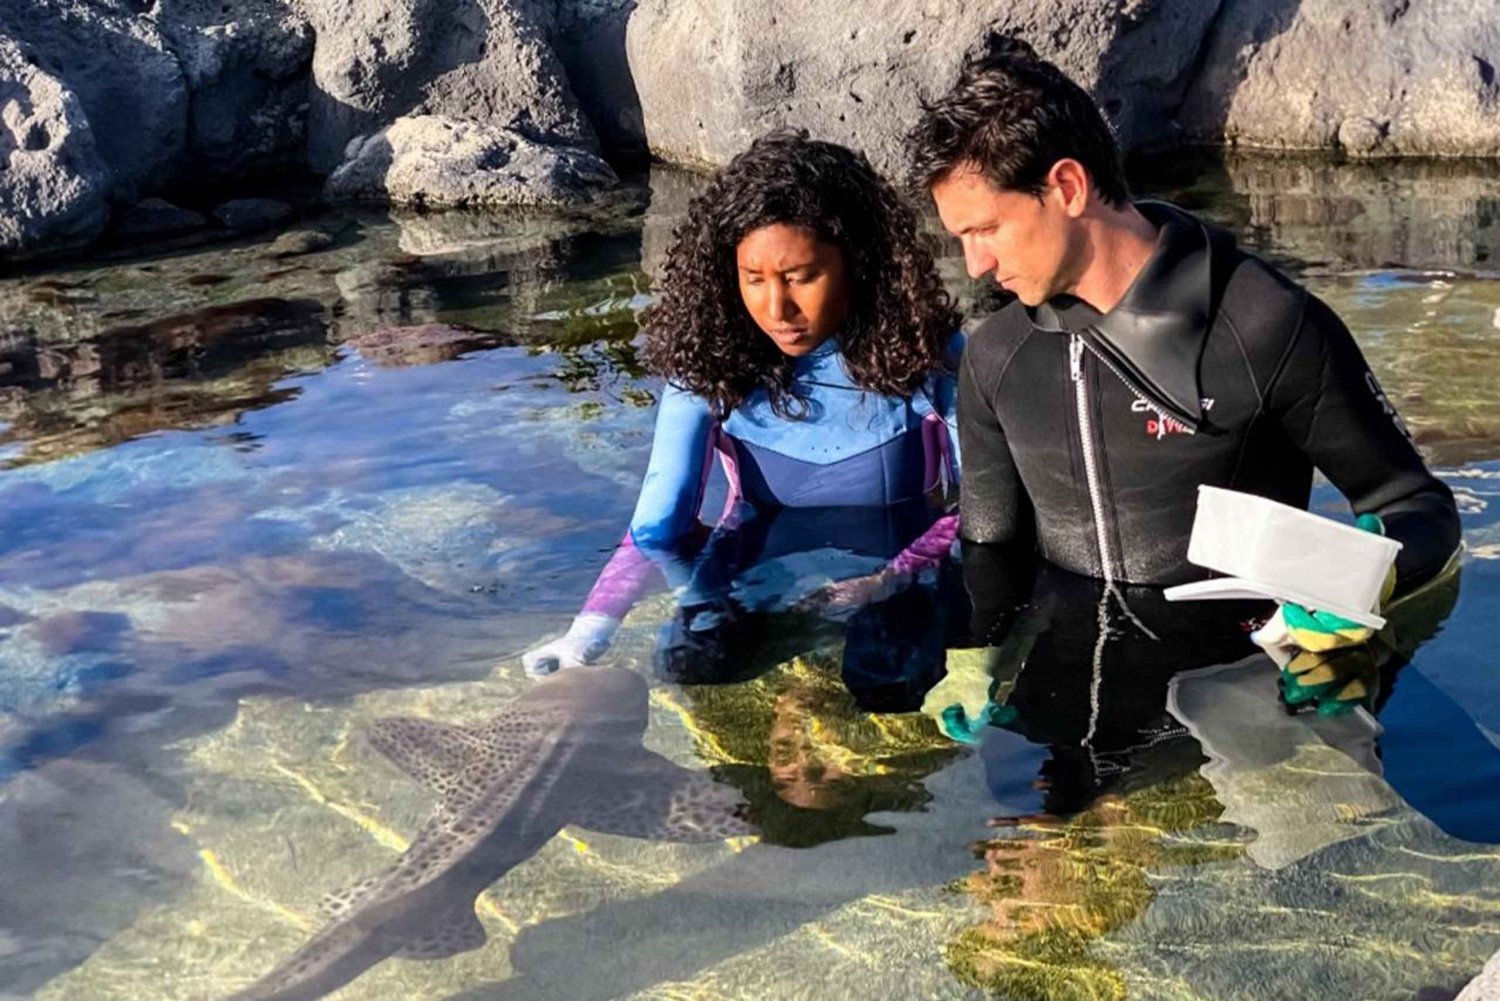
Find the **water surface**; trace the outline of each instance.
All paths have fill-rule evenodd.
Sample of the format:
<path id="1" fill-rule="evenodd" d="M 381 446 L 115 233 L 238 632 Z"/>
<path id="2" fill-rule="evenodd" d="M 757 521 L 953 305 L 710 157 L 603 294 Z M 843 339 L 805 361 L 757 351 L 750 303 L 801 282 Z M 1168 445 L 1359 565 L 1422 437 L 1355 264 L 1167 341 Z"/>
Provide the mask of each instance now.
<path id="1" fill-rule="evenodd" d="M 662 171 L 604 215 L 575 219 L 330 213 L 304 222 L 336 234 L 329 250 L 272 259 L 265 240 L 22 273 L 0 281 L 0 442 L 0 997 L 215 999 L 250 984 L 320 928 L 319 898 L 393 865 L 440 800 L 370 746 L 372 721 L 393 715 L 477 725 L 528 690 L 517 655 L 565 626 L 627 522 L 648 452 L 656 384 L 638 365 L 635 317 L 696 179 Z M 736 686 L 651 686 L 643 745 L 683 769 L 710 769 L 747 806 L 761 838 L 688 843 L 566 828 L 479 897 L 485 946 L 436 961 L 384 960 L 334 998 L 990 998 L 1449 998 L 1500 944 L 1499 697 L 1491 677 L 1500 579 L 1500 284 L 1491 272 L 1500 174 L 1488 166 L 1182 161 L 1144 165 L 1140 187 L 1213 216 L 1304 280 L 1345 317 L 1430 459 L 1459 496 L 1468 550 L 1458 588 L 1411 624 L 1380 715 L 1384 731 L 1320 728 L 1278 713 L 1272 677 L 1249 670 L 1199 677 L 1167 702 L 1173 671 L 1215 663 L 1176 644 L 1148 685 L 1129 624 L 1118 620 L 1105 648 L 1109 687 L 1091 734 L 1086 661 L 1095 644 L 1065 613 L 1094 606 L 1064 586 L 1028 640 L 1057 667 L 1008 681 L 1021 715 L 971 748 L 952 743 L 920 712 L 866 712 L 841 682 L 838 629 L 792 630 L 758 656 L 764 672 Z M 628 619 L 610 663 L 647 675 L 669 603 L 656 597 Z M 990 301 L 948 257 L 943 272 L 971 314 Z M 961 687 L 980 655 L 950 650 L 950 686 Z M 1336 513 L 1342 502 L 1325 486 L 1314 503 Z"/>

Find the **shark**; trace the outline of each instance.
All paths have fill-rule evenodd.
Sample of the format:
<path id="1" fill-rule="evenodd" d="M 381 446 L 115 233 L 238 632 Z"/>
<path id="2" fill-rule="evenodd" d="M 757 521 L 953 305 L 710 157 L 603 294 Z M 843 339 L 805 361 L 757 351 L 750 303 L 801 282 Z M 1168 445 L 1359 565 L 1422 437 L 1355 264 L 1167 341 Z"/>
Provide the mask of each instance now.
<path id="1" fill-rule="evenodd" d="M 568 826 L 637 838 L 683 842 L 711 842 L 754 834 L 737 792 L 705 771 L 683 768 L 641 745 L 648 717 L 648 691 L 643 678 L 621 667 L 569 669 L 541 682 L 482 724 L 457 725 L 419 717 L 386 717 L 373 723 L 367 735 L 375 748 L 441 799 L 395 865 L 324 901 L 331 920 L 299 949 L 256 982 L 232 995 L 227 1001 L 313 1001 L 349 983 L 389 957 L 435 961 L 484 946 L 487 937 L 474 911 L 478 895 Z"/>

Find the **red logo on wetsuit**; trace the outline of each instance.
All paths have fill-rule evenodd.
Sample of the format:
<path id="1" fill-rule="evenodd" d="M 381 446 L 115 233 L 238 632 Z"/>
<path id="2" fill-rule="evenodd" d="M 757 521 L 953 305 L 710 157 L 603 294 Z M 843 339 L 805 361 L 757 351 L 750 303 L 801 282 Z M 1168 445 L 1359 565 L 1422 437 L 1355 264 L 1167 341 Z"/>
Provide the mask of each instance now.
<path id="1" fill-rule="evenodd" d="M 1145 422 L 1145 430 L 1148 435 L 1158 439 L 1170 434 L 1194 434 L 1193 429 L 1184 424 L 1180 421 L 1157 410 L 1146 400 L 1138 398 L 1131 403 L 1132 413 L 1149 414 Z M 1202 399 L 1201 403 L 1205 411 L 1210 410 L 1215 402 L 1211 399 Z"/>

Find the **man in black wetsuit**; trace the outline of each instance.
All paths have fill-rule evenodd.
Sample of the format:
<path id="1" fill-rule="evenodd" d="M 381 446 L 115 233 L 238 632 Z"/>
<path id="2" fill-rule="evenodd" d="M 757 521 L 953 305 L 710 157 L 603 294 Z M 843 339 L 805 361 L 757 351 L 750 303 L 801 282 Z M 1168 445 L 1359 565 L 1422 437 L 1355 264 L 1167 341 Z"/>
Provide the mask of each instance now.
<path id="1" fill-rule="evenodd" d="M 960 370 L 958 412 L 964 479 L 961 506 L 962 537 L 968 542 L 1018 544 L 1069 570 L 1113 582 L 1175 584 L 1207 576 L 1185 559 L 1200 483 L 1231 488 L 1306 508 L 1315 466 L 1348 497 L 1357 515 L 1376 514 L 1386 534 L 1404 543 L 1396 565 L 1398 595 L 1437 575 L 1458 547 L 1460 526 L 1450 490 L 1431 475 L 1346 328 L 1324 303 L 1236 244 L 1232 235 L 1168 204 L 1131 201 L 1113 136 L 1092 101 L 1077 85 L 1019 41 L 998 40 L 987 55 L 970 61 L 951 91 L 927 107 L 910 137 L 914 181 L 931 192 L 945 227 L 961 241 L 970 275 L 990 274 L 1017 299 L 984 321 L 970 339 Z"/>

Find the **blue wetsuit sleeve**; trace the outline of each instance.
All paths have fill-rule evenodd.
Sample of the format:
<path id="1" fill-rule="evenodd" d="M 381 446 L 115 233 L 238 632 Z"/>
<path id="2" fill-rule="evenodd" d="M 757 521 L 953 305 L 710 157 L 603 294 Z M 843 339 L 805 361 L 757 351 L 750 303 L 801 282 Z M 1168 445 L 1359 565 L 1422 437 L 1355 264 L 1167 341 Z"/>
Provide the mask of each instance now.
<path id="1" fill-rule="evenodd" d="M 669 383 L 664 390 L 658 411 L 650 459 L 630 528 L 630 538 L 636 546 L 650 555 L 676 550 L 690 537 L 697 522 L 708 472 L 716 423 L 705 401 Z"/>

